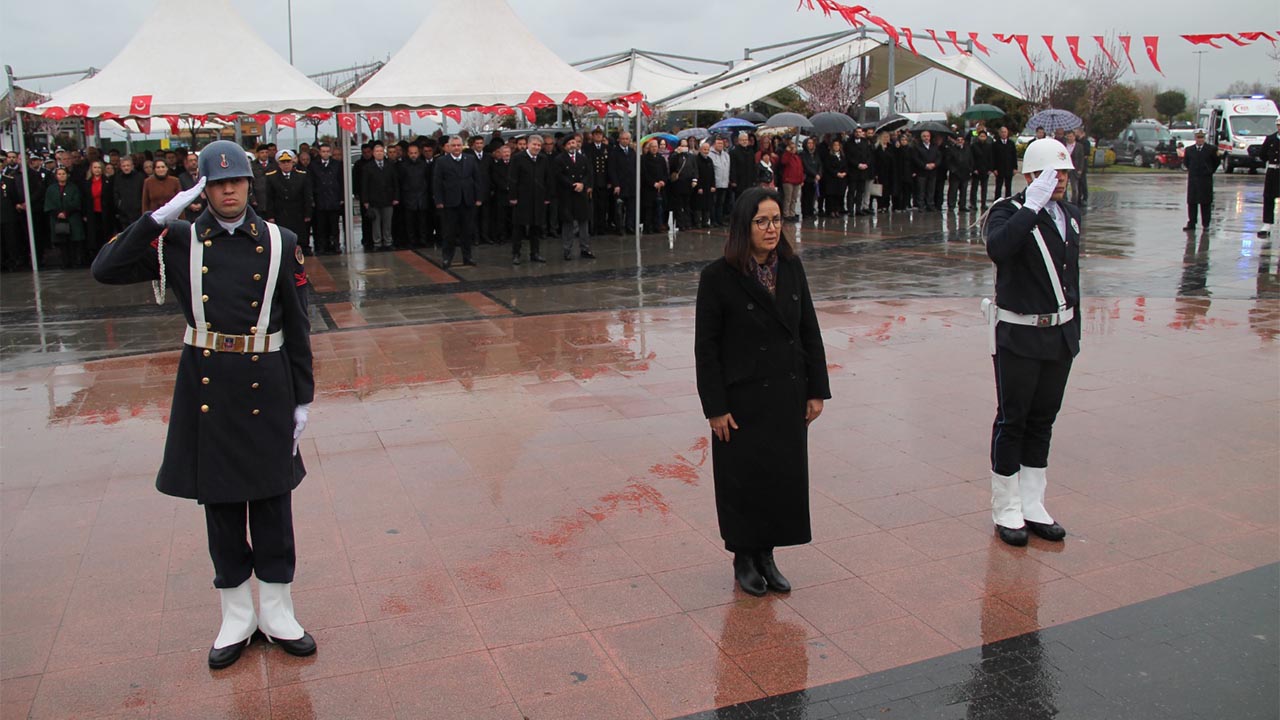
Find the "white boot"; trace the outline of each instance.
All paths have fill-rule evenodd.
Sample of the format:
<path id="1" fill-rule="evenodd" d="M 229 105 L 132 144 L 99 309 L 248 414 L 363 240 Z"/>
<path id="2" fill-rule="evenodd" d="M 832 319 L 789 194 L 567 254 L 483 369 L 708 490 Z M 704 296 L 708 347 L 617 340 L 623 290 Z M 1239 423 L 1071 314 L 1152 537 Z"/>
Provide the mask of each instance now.
<path id="1" fill-rule="evenodd" d="M 271 583 L 259 580 L 260 611 L 258 626 L 266 636 L 274 640 L 299 640 L 305 635 L 304 630 L 295 618 L 291 592 L 291 584 Z"/>
<path id="2" fill-rule="evenodd" d="M 251 637 L 257 625 L 250 582 L 247 580 L 239 586 L 229 589 L 219 589 L 221 599 L 222 619 L 220 631 L 212 646 L 215 650 L 242 643 Z"/>
<path id="3" fill-rule="evenodd" d="M 1018 473 L 1008 476 L 1001 475 L 993 471 L 991 475 L 992 493 L 992 514 L 994 523 L 999 526 L 1011 529 L 1019 529 L 1024 527 L 1023 506 L 1020 491 L 1020 479 Z"/>
<path id="4" fill-rule="evenodd" d="M 1018 488 L 1021 499 L 1022 514 L 1025 519 L 1032 522 L 1048 525 L 1055 522 L 1044 507 L 1044 500 L 1047 483 L 1046 468 L 1036 468 L 1021 466 L 1020 471 L 1020 482 Z"/>

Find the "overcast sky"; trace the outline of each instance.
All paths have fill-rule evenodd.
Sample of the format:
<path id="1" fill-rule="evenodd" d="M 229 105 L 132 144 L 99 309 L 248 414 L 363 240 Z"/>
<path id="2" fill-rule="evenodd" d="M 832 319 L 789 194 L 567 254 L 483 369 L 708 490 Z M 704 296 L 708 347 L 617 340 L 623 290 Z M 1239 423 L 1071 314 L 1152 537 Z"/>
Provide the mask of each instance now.
<path id="1" fill-rule="evenodd" d="M 917 47 L 933 46 L 923 28 L 979 32 L 994 54 L 988 62 L 1015 85 L 1024 62 L 1016 46 L 995 44 L 989 33 L 1078 34 L 1085 36 L 1115 32 L 1134 35 L 1133 56 L 1138 69 L 1137 80 L 1185 90 L 1189 97 L 1196 93 L 1197 49 L 1177 36 L 1186 33 L 1280 30 L 1280 3 L 1275 0 L 1230 0 L 1224 3 L 1206 3 L 1201 0 L 1169 0 L 1159 3 L 1082 0 L 1044 5 L 1033 13 L 1008 11 L 1031 4 L 975 0 L 961 3 L 927 0 L 911 3 L 863 2 L 898 26 L 908 26 L 917 32 Z M 621 11 L 638 5 L 610 0 L 509 0 L 516 12 L 549 47 L 569 62 L 633 47 L 725 59 L 742 57 L 742 49 L 834 31 L 848 26 L 817 11 L 797 10 L 798 0 L 750 0 L 736 3 L 647 0 L 639 16 L 627 18 Z M 11 65 L 19 76 L 107 65 L 159 0 L 62 0 L 54 6 L 28 0 L 0 0 L 0 62 Z M 467 0 L 378 0 L 367 5 L 349 0 L 293 0 L 294 63 L 307 74 L 334 69 L 393 55 L 437 2 Z M 1245 49 L 1228 45 L 1202 55 L 1202 96 L 1210 97 L 1236 79 L 1277 84 L 1277 63 L 1268 58 L 1266 41 Z M 230 0 L 284 58 L 288 55 L 287 0 Z M 939 79 L 934 100 L 934 72 L 904 87 L 914 110 L 951 108 L 962 103 L 963 84 Z M 187 27 L 176 28 L 172 38 L 155 38 L 156 53 L 180 64 L 185 52 L 199 52 L 199 17 Z M 1138 35 L 1160 34 L 1163 78 L 1149 66 Z M 71 79 L 23 81 L 25 87 L 47 91 L 68 83 Z M 484 28 L 452 29 L 475 34 L 478 48 L 485 45 Z M 423 68 L 424 72 L 447 72 L 447 62 L 466 62 L 465 58 L 443 58 L 440 68 Z M 1087 60 L 1096 46 L 1087 36 L 1080 46 Z M 1065 40 L 1056 43 L 1067 63 Z"/>

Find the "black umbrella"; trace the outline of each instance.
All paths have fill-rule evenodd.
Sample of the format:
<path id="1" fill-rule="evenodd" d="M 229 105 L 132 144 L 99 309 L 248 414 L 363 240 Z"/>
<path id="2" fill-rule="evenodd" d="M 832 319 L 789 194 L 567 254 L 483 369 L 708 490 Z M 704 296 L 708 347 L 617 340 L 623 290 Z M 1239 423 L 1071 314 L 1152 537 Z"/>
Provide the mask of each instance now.
<path id="1" fill-rule="evenodd" d="M 735 114 L 734 117 L 752 122 L 758 124 L 765 123 L 768 118 L 764 115 L 760 113 L 751 111 L 746 111 Z"/>
<path id="2" fill-rule="evenodd" d="M 957 133 L 945 124 L 935 121 L 926 121 L 916 123 L 910 127 L 910 131 L 917 134 L 928 131 L 935 135 L 956 135 Z"/>
<path id="3" fill-rule="evenodd" d="M 843 113 L 835 112 L 820 112 L 810 117 L 814 134 L 827 134 L 852 133 L 859 125 L 849 116 Z"/>
<path id="4" fill-rule="evenodd" d="M 892 132 L 902 128 L 910 123 L 910 119 L 898 114 L 894 113 L 882 119 L 875 128 L 877 132 L 886 131 Z"/>
<path id="5" fill-rule="evenodd" d="M 812 124 L 809 119 L 797 113 L 789 112 L 782 112 L 769 117 L 764 123 L 765 127 L 786 128 L 794 128 L 805 129 L 812 128 Z"/>

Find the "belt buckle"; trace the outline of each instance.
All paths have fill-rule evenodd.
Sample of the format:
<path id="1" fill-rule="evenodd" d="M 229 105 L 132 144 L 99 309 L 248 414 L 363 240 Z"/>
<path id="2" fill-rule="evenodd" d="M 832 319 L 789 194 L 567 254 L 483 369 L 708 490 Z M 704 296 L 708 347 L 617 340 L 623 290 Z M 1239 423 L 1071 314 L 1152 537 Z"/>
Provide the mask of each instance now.
<path id="1" fill-rule="evenodd" d="M 1036 315 L 1036 327 L 1048 327 L 1052 325 L 1053 315 L 1043 315 Z"/>
<path id="2" fill-rule="evenodd" d="M 215 344 L 218 352 L 246 353 L 245 343 L 246 337 L 239 335 L 224 335 L 218 334 L 218 340 Z"/>

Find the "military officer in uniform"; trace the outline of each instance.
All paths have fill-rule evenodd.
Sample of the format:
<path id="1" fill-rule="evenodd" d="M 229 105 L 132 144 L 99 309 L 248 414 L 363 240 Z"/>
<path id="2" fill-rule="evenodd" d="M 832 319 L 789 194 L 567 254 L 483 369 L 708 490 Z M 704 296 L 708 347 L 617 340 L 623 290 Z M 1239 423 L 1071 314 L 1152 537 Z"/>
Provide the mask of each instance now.
<path id="1" fill-rule="evenodd" d="M 1270 230 L 1275 221 L 1275 208 L 1277 199 L 1280 195 L 1280 116 L 1276 121 L 1276 131 L 1266 137 L 1261 147 L 1261 157 L 1265 166 L 1263 201 L 1263 227 L 1256 233 L 1259 238 L 1270 238 Z"/>
<path id="2" fill-rule="evenodd" d="M 305 427 L 314 388 L 303 255 L 292 231 L 264 221 L 248 204 L 253 172 L 243 150 L 232 141 L 215 141 L 201 151 L 199 181 L 159 209 L 140 218 L 102 248 L 91 267 L 96 280 L 112 285 L 156 281 L 156 296 L 162 303 L 165 283 L 173 288 L 188 324 L 178 367 L 167 438 L 156 489 L 171 496 L 194 499 L 204 507 L 215 585 L 221 596 L 222 623 L 207 660 L 213 669 L 231 666 L 257 634 L 298 657 L 315 653 L 316 643 L 295 619 L 291 590 L 296 563 L 290 494 L 306 474 L 297 443 Z M 175 219 L 204 191 L 208 206 L 193 223 Z M 258 578 L 259 602 L 256 613 L 249 578 Z"/>
<path id="3" fill-rule="evenodd" d="M 310 178 L 307 172 L 295 167 L 295 154 L 289 150 L 283 149 L 276 153 L 277 168 L 265 173 L 267 200 L 264 213 L 268 220 L 292 231 L 305 255 L 315 254 L 307 246 L 308 231 L 314 205 L 314 196 Z"/>
<path id="4" fill-rule="evenodd" d="M 590 251 L 589 223 L 591 216 L 591 204 L 594 182 L 592 166 L 585 155 L 579 150 L 580 138 L 576 133 L 567 137 L 564 143 L 565 152 L 558 154 L 553 161 L 557 182 L 563 251 L 563 260 L 572 260 L 573 241 L 576 234 L 578 240 L 580 258 L 593 259 L 595 255 Z"/>
<path id="5" fill-rule="evenodd" d="M 1190 232 L 1196 230 L 1196 217 L 1198 208 L 1202 226 L 1207 230 L 1210 223 L 1213 198 L 1213 176 L 1219 166 L 1219 158 L 1216 148 L 1205 143 L 1205 130 L 1197 129 L 1194 135 L 1195 143 L 1184 150 L 1183 166 L 1187 171 L 1187 205 L 1188 221 L 1182 230 Z"/>
<path id="6" fill-rule="evenodd" d="M 603 235 L 608 229 L 612 198 L 608 171 L 609 145 L 605 140 L 603 128 L 598 126 L 591 132 L 591 141 L 584 144 L 581 149 L 588 159 L 591 166 L 593 179 L 592 206 L 592 223 L 589 231 L 591 235 Z"/>
<path id="7" fill-rule="evenodd" d="M 1048 541 L 1062 541 L 1066 532 L 1045 509 L 1046 472 L 1052 427 L 1058 413 L 1073 359 L 1078 352 L 1081 333 L 1079 275 L 1080 211 L 1063 200 L 1073 165 L 1065 147 L 1057 140 L 1046 138 L 1034 141 L 1025 152 L 1022 170 L 1028 186 L 1024 192 L 993 204 L 983 226 L 989 256 L 996 265 L 996 302 L 982 301 L 989 328 L 989 349 L 993 356 L 998 403 L 991 444 L 993 518 L 998 536 L 1009 545 L 1026 545 L 1029 531 Z"/>

